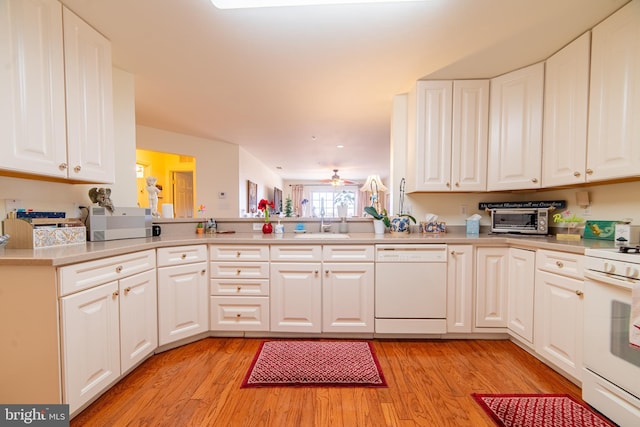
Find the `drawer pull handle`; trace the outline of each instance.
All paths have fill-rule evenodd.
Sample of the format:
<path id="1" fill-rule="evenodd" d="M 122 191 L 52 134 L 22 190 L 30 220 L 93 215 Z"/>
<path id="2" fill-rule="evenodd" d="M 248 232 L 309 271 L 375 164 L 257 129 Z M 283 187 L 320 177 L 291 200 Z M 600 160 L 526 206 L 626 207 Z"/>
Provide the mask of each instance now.
<path id="1" fill-rule="evenodd" d="M 119 293 L 120 292 L 116 290 L 116 292 L 115 290 L 112 294 L 113 299 L 114 298 L 118 297 Z"/>
<path id="2" fill-rule="evenodd" d="M 576 289 L 575 294 L 579 296 L 583 296 L 583 291 L 579 290 L 577 290 Z"/>
<path id="3" fill-rule="evenodd" d="M 241 316 L 240 312 L 239 314 L 238 312 L 236 315 L 236 318 L 240 318 Z"/>
<path id="4" fill-rule="evenodd" d="M 236 254 L 237 257 L 239 258 L 241 256 L 241 252 L 239 250 Z"/>
<path id="5" fill-rule="evenodd" d="M 237 269 L 236 274 L 239 275 L 241 274 L 241 270 L 239 269 Z"/>
<path id="6" fill-rule="evenodd" d="M 556 261 L 556 264 L 558 268 L 563 268 L 564 266 L 564 264 L 560 261 Z"/>
<path id="7" fill-rule="evenodd" d="M 121 273 L 123 269 L 123 267 L 121 266 L 117 266 L 115 270 L 117 274 L 118 273 Z"/>
<path id="8" fill-rule="evenodd" d="M 131 287 L 127 287 L 127 289 L 126 287 L 124 291 L 125 293 L 126 296 L 131 290 Z"/>
<path id="9" fill-rule="evenodd" d="M 237 292 L 240 292 L 241 290 L 241 286 L 237 286 Z"/>
<path id="10" fill-rule="evenodd" d="M 183 253 L 181 256 L 181 259 L 186 259 L 187 255 Z"/>

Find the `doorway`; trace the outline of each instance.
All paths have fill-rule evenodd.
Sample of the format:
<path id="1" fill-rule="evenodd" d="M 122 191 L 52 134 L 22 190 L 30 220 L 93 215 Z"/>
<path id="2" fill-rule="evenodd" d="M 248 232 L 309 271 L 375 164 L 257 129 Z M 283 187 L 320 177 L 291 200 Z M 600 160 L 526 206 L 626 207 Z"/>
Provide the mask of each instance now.
<path id="1" fill-rule="evenodd" d="M 175 217 L 178 218 L 193 218 L 194 201 L 193 194 L 193 172 L 189 171 L 173 171 L 172 175 Z"/>

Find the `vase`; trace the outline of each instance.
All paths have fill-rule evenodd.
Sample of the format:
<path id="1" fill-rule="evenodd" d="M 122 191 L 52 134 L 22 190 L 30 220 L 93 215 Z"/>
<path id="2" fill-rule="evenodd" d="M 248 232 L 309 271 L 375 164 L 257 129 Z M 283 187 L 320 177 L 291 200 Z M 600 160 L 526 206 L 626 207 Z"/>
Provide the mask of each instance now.
<path id="1" fill-rule="evenodd" d="M 390 230 L 390 234 L 408 234 L 410 231 L 410 221 L 408 217 L 396 217 L 391 219 Z"/>
<path id="2" fill-rule="evenodd" d="M 264 234 L 268 234 L 272 233 L 273 229 L 273 227 L 271 223 L 268 222 L 262 225 L 262 231 Z"/>
<path id="3" fill-rule="evenodd" d="M 374 233 L 377 235 L 381 235 L 384 234 L 385 230 L 385 225 L 383 221 L 384 220 L 373 220 L 374 229 Z"/>

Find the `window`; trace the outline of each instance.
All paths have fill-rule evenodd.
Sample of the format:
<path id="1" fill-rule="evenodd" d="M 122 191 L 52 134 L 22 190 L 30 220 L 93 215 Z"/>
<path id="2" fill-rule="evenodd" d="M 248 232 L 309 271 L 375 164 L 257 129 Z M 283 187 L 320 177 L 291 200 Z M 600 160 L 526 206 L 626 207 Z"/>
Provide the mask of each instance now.
<path id="1" fill-rule="evenodd" d="M 305 186 L 305 190 L 309 195 L 310 212 L 308 213 L 313 217 L 320 217 L 324 208 L 324 217 L 331 217 L 335 218 L 339 217 L 336 203 L 336 199 L 343 191 L 348 194 L 352 195 L 353 203 L 348 203 L 347 212 L 347 217 L 351 217 L 356 215 L 356 208 L 358 201 L 358 186 L 351 186 L 347 185 L 339 187 L 315 186 Z"/>

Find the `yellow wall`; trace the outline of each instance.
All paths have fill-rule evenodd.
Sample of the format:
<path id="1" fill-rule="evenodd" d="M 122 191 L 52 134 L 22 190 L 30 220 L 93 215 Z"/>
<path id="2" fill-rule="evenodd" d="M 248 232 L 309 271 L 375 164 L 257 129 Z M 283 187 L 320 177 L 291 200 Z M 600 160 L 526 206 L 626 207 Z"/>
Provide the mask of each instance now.
<path id="1" fill-rule="evenodd" d="M 159 196 L 158 204 L 159 208 L 163 203 L 173 203 L 172 180 L 172 172 L 178 171 L 183 172 L 193 171 L 194 181 L 194 202 L 196 189 L 195 175 L 196 165 L 194 157 L 170 153 L 166 153 L 140 149 L 136 149 L 136 163 L 145 166 L 144 178 L 137 178 L 137 197 L 139 206 L 144 207 L 149 207 L 146 179 L 147 176 L 154 176 L 158 179 L 156 184 L 162 186 L 162 190 Z M 193 212 L 196 212 L 196 207 L 194 206 Z"/>

